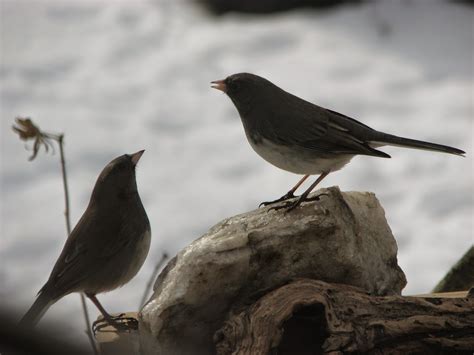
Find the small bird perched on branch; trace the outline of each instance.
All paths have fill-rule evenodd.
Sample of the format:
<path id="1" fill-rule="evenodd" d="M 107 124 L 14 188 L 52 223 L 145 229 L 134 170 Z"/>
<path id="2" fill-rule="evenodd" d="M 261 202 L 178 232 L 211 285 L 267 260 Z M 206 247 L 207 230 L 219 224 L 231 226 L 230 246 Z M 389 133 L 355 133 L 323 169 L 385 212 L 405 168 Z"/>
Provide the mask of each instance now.
<path id="1" fill-rule="evenodd" d="M 108 314 L 96 298 L 96 294 L 112 290 L 125 284 L 135 276 L 143 264 L 149 251 L 151 236 L 150 224 L 137 189 L 135 168 L 144 151 L 142 150 L 133 154 L 125 154 L 111 161 L 102 171 L 98 178 L 92 193 L 88 207 L 69 236 L 47 282 L 41 289 L 35 302 L 21 320 L 20 325 L 33 326 L 38 322 L 50 306 L 66 295 L 75 292 L 83 292 L 96 306 L 109 324 L 121 329 L 118 319 Z"/>
<path id="2" fill-rule="evenodd" d="M 298 199 L 273 208 L 292 210 L 302 202 L 308 200 L 307 196 L 328 174 L 342 168 L 356 155 L 363 155 L 390 158 L 388 154 L 376 149 L 381 146 L 388 145 L 442 152 L 463 156 L 465 152 L 459 149 L 443 145 L 400 137 L 375 130 L 354 119 L 334 111 L 313 104 L 283 90 L 264 78 L 248 73 L 238 73 L 224 79 L 211 82 L 213 88 L 220 90 L 227 94 L 239 112 L 247 138 L 251 146 L 263 159 L 284 170 L 305 176 L 287 193 L 279 199 L 261 204 L 268 205 L 293 198 L 296 190 L 310 175 L 319 174 L 317 179 Z"/>

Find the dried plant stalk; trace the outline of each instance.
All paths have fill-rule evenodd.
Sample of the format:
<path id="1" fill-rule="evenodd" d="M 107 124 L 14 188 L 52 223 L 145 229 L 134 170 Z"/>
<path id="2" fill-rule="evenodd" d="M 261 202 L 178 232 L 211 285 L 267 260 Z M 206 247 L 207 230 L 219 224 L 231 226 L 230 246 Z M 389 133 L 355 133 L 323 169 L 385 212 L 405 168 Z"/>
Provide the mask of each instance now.
<path id="1" fill-rule="evenodd" d="M 65 201 L 65 209 L 64 213 L 66 222 L 67 237 L 71 232 L 69 195 L 67 177 L 64 149 L 64 134 L 54 134 L 41 131 L 38 126 L 34 124 L 30 118 L 25 118 L 17 117 L 16 122 L 17 126 L 13 125 L 12 128 L 14 132 L 18 134 L 20 139 L 24 141 L 33 140 L 33 153 L 28 160 L 31 161 L 35 159 L 42 145 L 47 153 L 51 149 L 54 153 L 54 140 L 59 146 L 61 167 Z M 80 292 L 80 296 L 83 313 L 86 324 L 86 334 L 88 337 L 94 353 L 96 355 L 98 354 L 98 352 L 95 341 L 90 328 L 90 319 L 84 294 Z"/>

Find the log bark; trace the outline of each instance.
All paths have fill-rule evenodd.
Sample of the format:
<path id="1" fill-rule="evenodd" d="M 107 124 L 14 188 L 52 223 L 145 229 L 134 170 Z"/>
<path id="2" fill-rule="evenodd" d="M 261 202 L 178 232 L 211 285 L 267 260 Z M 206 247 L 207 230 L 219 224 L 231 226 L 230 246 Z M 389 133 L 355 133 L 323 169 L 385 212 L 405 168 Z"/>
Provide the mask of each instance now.
<path id="1" fill-rule="evenodd" d="M 330 284 L 320 281 L 301 279 L 279 288 L 267 294 L 239 314 L 231 316 L 214 336 L 217 355 L 264 354 L 335 354 L 351 352 L 373 354 L 458 354 L 462 353 L 471 354 L 474 347 L 474 298 L 427 298 L 394 296 L 376 297 L 358 288 L 340 284 Z"/>

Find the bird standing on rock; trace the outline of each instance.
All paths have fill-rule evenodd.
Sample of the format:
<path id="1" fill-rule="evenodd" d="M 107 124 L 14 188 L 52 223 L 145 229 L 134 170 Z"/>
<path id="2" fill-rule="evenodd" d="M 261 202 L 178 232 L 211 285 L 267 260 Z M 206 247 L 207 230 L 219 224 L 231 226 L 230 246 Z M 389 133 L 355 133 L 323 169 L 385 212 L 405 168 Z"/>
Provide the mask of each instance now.
<path id="1" fill-rule="evenodd" d="M 266 79 L 250 73 L 240 73 L 229 76 L 225 79 L 211 82 L 213 88 L 220 90 L 227 94 L 239 112 L 247 138 L 253 149 L 268 162 L 284 170 L 305 176 L 287 193 L 276 201 L 265 202 L 261 205 L 268 205 L 293 198 L 296 190 L 310 175 L 319 174 L 317 180 L 296 200 L 271 208 L 292 210 L 304 201 L 310 200 L 306 197 L 328 174 L 342 168 L 356 155 L 363 155 L 390 158 L 389 155 L 374 148 L 386 145 L 443 152 L 462 156 L 466 153 L 459 149 L 439 144 L 400 137 L 375 130 L 354 119 L 334 111 L 313 104 L 283 90 Z"/>
<path id="2" fill-rule="evenodd" d="M 75 292 L 83 292 L 97 307 L 104 317 L 105 321 L 119 329 L 123 327 L 118 318 L 108 314 L 96 298 L 96 294 L 112 290 L 125 284 L 135 276 L 144 262 L 149 250 L 151 238 L 151 230 L 148 218 L 138 193 L 135 172 L 136 166 L 144 151 L 143 150 L 133 154 L 125 154 L 111 161 L 102 171 L 97 180 L 87 208 L 68 238 L 47 282 L 41 289 L 36 300 L 19 323 L 24 326 L 34 326 L 41 318 L 50 306 L 66 295 Z"/>

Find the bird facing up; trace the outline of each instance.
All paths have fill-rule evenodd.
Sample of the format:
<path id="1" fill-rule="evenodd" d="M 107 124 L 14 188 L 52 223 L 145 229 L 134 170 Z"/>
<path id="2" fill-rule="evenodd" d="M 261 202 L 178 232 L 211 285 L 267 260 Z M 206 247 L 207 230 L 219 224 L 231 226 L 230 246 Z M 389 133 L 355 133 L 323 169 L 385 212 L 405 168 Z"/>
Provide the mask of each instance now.
<path id="1" fill-rule="evenodd" d="M 108 314 L 96 298 L 96 294 L 112 290 L 125 284 L 133 278 L 142 266 L 148 253 L 151 239 L 151 230 L 148 218 L 137 190 L 135 168 L 144 150 L 135 153 L 122 155 L 111 161 L 102 171 L 97 180 L 88 205 L 81 218 L 67 239 L 62 251 L 47 281 L 39 292 L 36 300 L 19 323 L 25 326 L 34 326 L 41 318 L 50 306 L 66 295 L 75 292 L 84 292 L 96 305 L 109 323 L 114 323 L 113 317 Z"/>
<path id="2" fill-rule="evenodd" d="M 240 73 L 229 76 L 225 79 L 211 82 L 213 88 L 220 90 L 227 94 L 239 112 L 247 138 L 251 146 L 263 159 L 284 170 L 305 176 L 286 194 L 277 200 L 261 203 L 267 205 L 293 198 L 296 190 L 310 175 L 319 174 L 318 179 L 295 201 L 272 209 L 286 208 L 290 211 L 303 202 L 320 181 L 330 173 L 341 169 L 356 155 L 365 155 L 377 157 L 390 158 L 390 156 L 376 148 L 386 145 L 443 152 L 462 156 L 466 153 L 459 149 L 434 143 L 400 137 L 375 130 L 354 119 L 334 111 L 313 104 L 287 92 L 262 77 L 248 73 Z"/>

